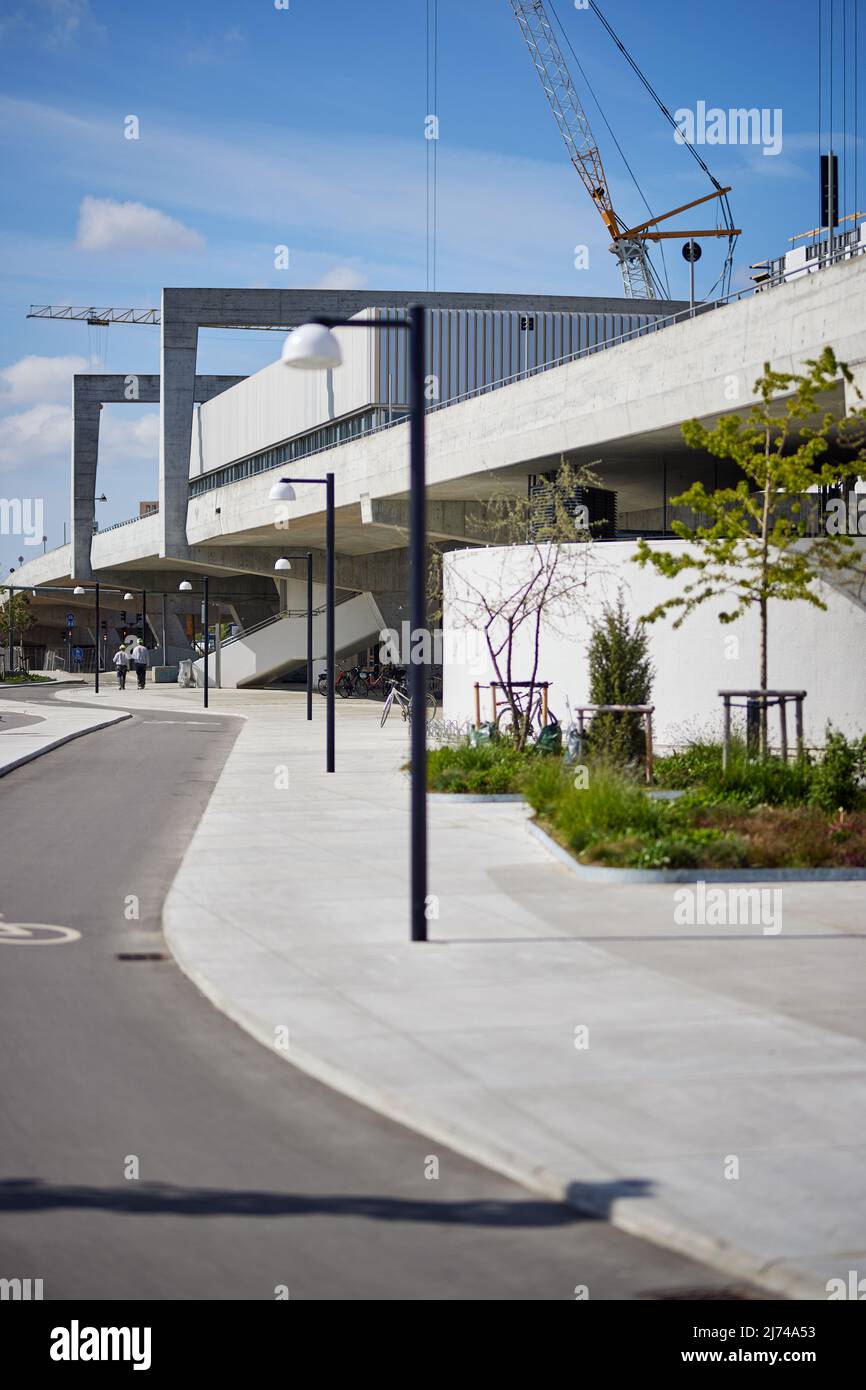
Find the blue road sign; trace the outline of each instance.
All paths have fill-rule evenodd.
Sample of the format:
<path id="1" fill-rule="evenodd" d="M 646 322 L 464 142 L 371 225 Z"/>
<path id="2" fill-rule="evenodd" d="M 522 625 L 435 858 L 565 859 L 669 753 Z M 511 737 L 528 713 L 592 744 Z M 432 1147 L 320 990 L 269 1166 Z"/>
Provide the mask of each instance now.
<path id="1" fill-rule="evenodd" d="M 68 629 L 73 629 L 76 625 L 75 613 L 67 613 L 66 618 L 66 624 Z"/>
<path id="2" fill-rule="evenodd" d="M 79 663 L 83 661 L 83 650 L 79 645 L 72 648 L 72 657 L 74 662 Z"/>

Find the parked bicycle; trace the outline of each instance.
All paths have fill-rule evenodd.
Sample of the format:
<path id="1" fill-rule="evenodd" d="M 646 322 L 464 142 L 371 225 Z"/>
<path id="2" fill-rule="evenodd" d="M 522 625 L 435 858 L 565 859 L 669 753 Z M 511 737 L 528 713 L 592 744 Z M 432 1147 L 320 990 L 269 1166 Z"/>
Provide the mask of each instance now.
<path id="1" fill-rule="evenodd" d="M 404 723 L 410 717 L 412 705 L 412 698 L 404 680 L 391 680 L 391 688 L 385 701 L 379 727 L 384 727 L 394 705 L 399 706 Z M 432 689 L 428 688 L 425 698 L 425 716 L 428 726 L 435 717 L 437 706 L 436 697 Z"/>
<path id="2" fill-rule="evenodd" d="M 363 698 L 373 695 L 378 698 L 386 698 L 390 687 L 390 682 L 394 679 L 402 679 L 405 674 L 404 670 L 390 665 L 382 665 L 377 670 L 361 669 L 359 673 L 356 693 Z"/>
<path id="3" fill-rule="evenodd" d="M 512 701 L 502 702 L 497 696 L 496 704 L 504 703 L 496 717 L 496 729 L 500 736 L 516 739 L 525 726 L 528 740 L 534 740 L 545 726 L 558 724 L 557 717 L 546 703 L 542 690 L 537 687 L 532 689 L 530 701 L 529 683 L 514 683 L 511 690 Z"/>
<path id="4" fill-rule="evenodd" d="M 340 697 L 346 699 L 355 694 L 367 695 L 362 678 L 362 669 L 358 666 L 340 669 L 336 678 L 335 691 Z M 324 671 L 318 677 L 317 686 L 318 692 L 323 696 L 327 694 L 329 673 Z"/>

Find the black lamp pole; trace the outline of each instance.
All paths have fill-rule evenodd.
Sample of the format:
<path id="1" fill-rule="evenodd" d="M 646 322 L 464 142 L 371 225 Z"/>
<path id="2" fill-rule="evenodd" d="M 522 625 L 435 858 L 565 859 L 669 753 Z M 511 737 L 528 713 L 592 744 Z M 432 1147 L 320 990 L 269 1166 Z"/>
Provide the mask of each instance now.
<path id="1" fill-rule="evenodd" d="M 99 694 L 100 684 L 100 586 L 98 581 L 95 584 L 95 694 Z"/>
<path id="2" fill-rule="evenodd" d="M 422 306 L 415 305 L 410 308 L 409 356 L 410 360 L 410 615 L 413 638 L 426 629 L 426 500 L 424 378 L 425 368 L 425 312 Z M 413 941 L 427 941 L 427 861 L 426 714 L 427 664 L 423 660 L 413 662 L 410 667 L 411 719 L 411 936 Z M 427 650 L 422 641 L 421 652 Z"/>
<path id="3" fill-rule="evenodd" d="M 303 559 L 306 565 L 306 647 L 307 651 L 306 710 L 306 721 L 312 721 L 313 676 L 312 678 L 313 656 L 313 552 L 285 556 L 286 560 L 297 559 Z"/>
<path id="4" fill-rule="evenodd" d="M 209 577 L 204 575 L 204 593 L 202 613 L 203 617 L 204 663 L 204 683 L 203 706 L 207 710 L 209 703 L 209 629 L 208 625 L 209 615 Z"/>
<path id="5" fill-rule="evenodd" d="M 307 708 L 306 715 L 307 721 L 312 721 L 313 673 L 313 553 L 308 552 L 306 557 L 307 565 Z"/>
<path id="6" fill-rule="evenodd" d="M 14 641 L 13 618 L 13 607 L 15 592 L 15 586 L 9 586 L 8 590 L 9 598 L 8 627 L 8 651 L 9 673 L 11 677 L 13 672 L 14 662 Z"/>
<path id="7" fill-rule="evenodd" d="M 335 557 L 335 474 L 329 471 L 324 478 L 293 478 L 284 480 L 293 484 L 317 484 L 326 486 L 326 657 L 327 677 L 326 740 L 326 773 L 335 773 Z M 312 649 L 312 555 L 308 557 L 308 656 Z M 312 662 L 308 659 L 308 719 L 312 719 Z"/>
<path id="8" fill-rule="evenodd" d="M 424 306 L 412 305 L 406 319 L 382 320 L 347 319 L 318 316 L 312 321 L 328 328 L 341 327 L 379 331 L 400 330 L 409 331 L 410 426 L 410 533 L 409 537 L 411 637 L 426 630 L 426 491 L 424 382 L 426 359 L 426 322 Z M 427 874 L 426 710 L 427 662 L 410 660 L 411 715 L 410 720 L 411 778 L 411 936 L 413 941 L 427 941 Z M 333 477 L 331 473 L 330 507 L 328 520 L 329 556 L 329 580 L 333 563 Z M 333 719 L 333 686 L 335 674 L 332 651 L 329 647 L 328 661 L 330 705 L 328 719 Z M 329 600 L 329 617 L 334 614 Z"/>
<path id="9" fill-rule="evenodd" d="M 335 474 L 329 471 L 326 476 L 326 659 L 328 674 L 328 696 L 326 714 L 326 747 L 327 769 L 329 773 L 335 772 L 335 685 L 336 675 L 335 652 Z"/>

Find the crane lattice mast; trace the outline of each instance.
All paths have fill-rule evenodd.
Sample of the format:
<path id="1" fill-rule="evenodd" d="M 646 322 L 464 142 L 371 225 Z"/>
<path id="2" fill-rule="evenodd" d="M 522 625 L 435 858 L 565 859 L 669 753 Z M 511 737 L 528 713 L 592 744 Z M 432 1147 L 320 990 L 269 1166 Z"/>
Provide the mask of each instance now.
<path id="1" fill-rule="evenodd" d="M 614 211 L 600 153 L 559 44 L 541 0 L 509 0 L 532 58 L 571 161 L 599 212 L 612 238 L 611 250 L 619 261 L 626 297 L 653 299 L 658 298 L 646 245 L 640 238 L 623 235 L 624 228 Z"/>

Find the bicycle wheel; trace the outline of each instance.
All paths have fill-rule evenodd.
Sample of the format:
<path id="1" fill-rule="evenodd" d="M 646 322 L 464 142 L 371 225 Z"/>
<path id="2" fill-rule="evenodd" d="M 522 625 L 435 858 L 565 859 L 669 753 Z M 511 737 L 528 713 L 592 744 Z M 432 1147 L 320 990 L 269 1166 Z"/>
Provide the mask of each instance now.
<path id="1" fill-rule="evenodd" d="M 380 721 L 380 727 L 384 727 L 390 713 L 395 697 L 394 689 L 392 688 L 385 701 Z"/>
<path id="2" fill-rule="evenodd" d="M 426 711 L 425 717 L 428 726 L 435 718 L 438 703 L 434 689 L 430 689 L 427 693 L 425 701 Z"/>
<path id="3" fill-rule="evenodd" d="M 368 698 L 369 690 L 366 674 L 362 672 L 357 675 L 354 689 L 354 693 L 361 698 Z"/>
<path id="4" fill-rule="evenodd" d="M 336 686 L 336 692 L 342 699 L 348 699 L 352 693 L 352 683 L 350 677 L 344 673 L 338 680 Z"/>
<path id="5" fill-rule="evenodd" d="M 322 673 L 318 678 L 317 685 L 318 693 L 324 697 L 327 693 L 327 688 L 328 684 L 327 673 Z"/>
<path id="6" fill-rule="evenodd" d="M 507 738 L 517 738 L 517 723 L 515 719 L 514 713 L 510 705 L 506 705 L 498 714 L 496 720 L 496 726 L 498 734 L 502 737 Z"/>

